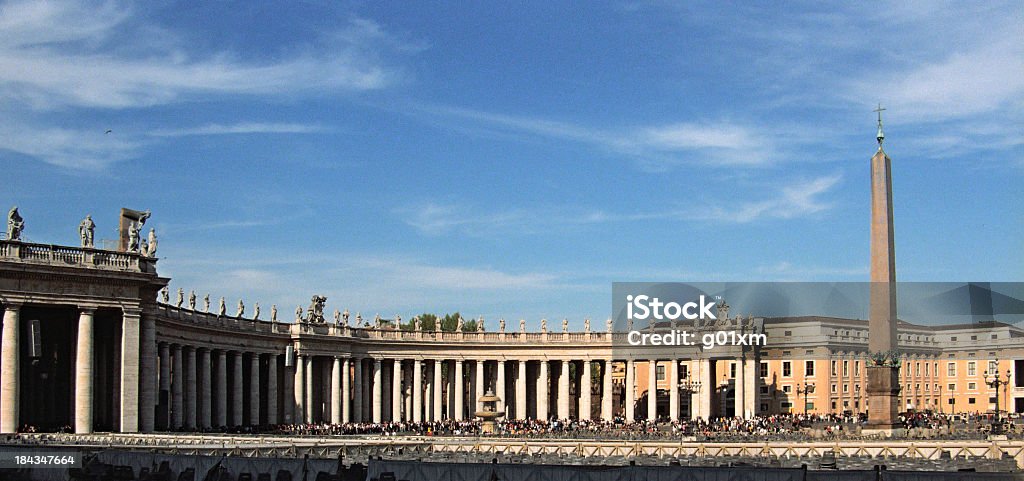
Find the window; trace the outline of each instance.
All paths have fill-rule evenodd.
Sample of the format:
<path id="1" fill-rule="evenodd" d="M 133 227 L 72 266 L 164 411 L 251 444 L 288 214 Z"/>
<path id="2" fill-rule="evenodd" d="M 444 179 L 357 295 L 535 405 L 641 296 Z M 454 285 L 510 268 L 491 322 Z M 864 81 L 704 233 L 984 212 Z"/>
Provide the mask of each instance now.
<path id="1" fill-rule="evenodd" d="M 920 384 L 915 384 L 914 386 L 914 390 L 915 394 L 919 392 L 920 392 Z"/>
<path id="2" fill-rule="evenodd" d="M 679 366 L 679 370 L 682 378 L 687 379 L 688 377 L 688 365 L 683 364 Z"/>
<path id="3" fill-rule="evenodd" d="M 837 393 L 838 391 L 837 386 L 838 388 L 837 384 L 833 383 L 832 385 L 831 383 L 831 392 L 833 393 Z"/>
<path id="4" fill-rule="evenodd" d="M 950 377 L 955 377 L 956 375 L 956 363 L 954 362 L 948 362 L 947 367 L 947 376 Z"/>
<path id="5" fill-rule="evenodd" d="M 996 334 L 992 334 L 991 337 L 991 339 L 995 340 L 998 339 L 998 335 Z"/>
<path id="6" fill-rule="evenodd" d="M 730 363 L 730 378 L 736 378 L 736 364 L 737 363 L 734 362 Z"/>
<path id="7" fill-rule="evenodd" d="M 790 330 L 785 330 L 784 332 L 784 336 L 787 337 L 793 336 L 792 335 L 792 331 Z"/>
<path id="8" fill-rule="evenodd" d="M 977 383 L 975 382 L 969 382 L 968 385 L 967 389 L 970 391 L 976 391 L 977 389 Z"/>
<path id="9" fill-rule="evenodd" d="M 760 377 L 765 378 L 769 377 L 769 366 L 768 362 L 761 362 L 760 365 Z"/>
<path id="10" fill-rule="evenodd" d="M 760 386 L 760 393 L 763 395 L 767 395 L 769 394 L 769 390 L 768 386 Z"/>
<path id="11" fill-rule="evenodd" d="M 786 385 L 787 386 L 783 386 L 783 392 L 788 394 L 792 392 L 792 386 Z"/>
<path id="12" fill-rule="evenodd" d="M 921 374 L 921 364 L 922 363 L 919 362 L 915 363 L 915 367 L 914 376 L 920 376 Z"/>
<path id="13" fill-rule="evenodd" d="M 929 375 L 929 365 L 930 364 L 926 363 L 924 365 L 924 375 L 927 376 Z"/>
<path id="14" fill-rule="evenodd" d="M 836 376 L 837 374 L 837 361 L 833 360 L 832 362 L 831 360 L 831 374 L 832 376 Z"/>
<path id="15" fill-rule="evenodd" d="M 783 401 L 782 403 L 781 401 L 781 408 L 784 409 L 789 409 L 792 407 L 792 403 L 787 401 Z"/>
<path id="16" fill-rule="evenodd" d="M 854 366 L 854 375 L 856 376 L 860 376 L 860 361 L 855 361 Z"/>
<path id="17" fill-rule="evenodd" d="M 792 365 L 791 361 L 783 361 L 782 366 L 783 373 L 783 377 L 791 377 L 792 375 Z"/>
<path id="18" fill-rule="evenodd" d="M 768 404 L 764 403 L 761 403 L 760 406 L 760 411 L 763 412 L 767 412 L 768 410 Z"/>
<path id="19" fill-rule="evenodd" d="M 657 365 L 656 368 L 656 380 L 659 381 L 664 381 L 666 377 L 666 373 L 665 366 L 663 365 Z"/>
<path id="20" fill-rule="evenodd" d="M 996 398 L 994 397 L 990 397 L 989 399 L 989 403 L 991 404 L 995 404 L 996 402 Z"/>
<path id="21" fill-rule="evenodd" d="M 976 335 L 972 335 L 971 337 L 971 341 L 977 341 L 977 339 L 978 339 Z"/>
<path id="22" fill-rule="evenodd" d="M 844 378 L 849 376 L 849 361 L 845 360 L 843 362 L 843 368 L 842 370 Z"/>
<path id="23" fill-rule="evenodd" d="M 976 361 L 969 361 L 967 365 L 967 371 L 968 369 L 967 375 L 970 376 L 977 376 Z"/>
<path id="24" fill-rule="evenodd" d="M 843 387 L 843 391 L 844 393 L 848 393 L 849 391 L 849 384 L 844 384 Z"/>
<path id="25" fill-rule="evenodd" d="M 954 383 L 949 383 L 947 386 L 948 391 L 951 393 L 955 392 L 956 388 L 956 384 Z"/>
<path id="26" fill-rule="evenodd" d="M 815 362 L 812 360 L 809 360 L 805 361 L 805 376 L 808 377 L 814 376 L 815 370 Z"/>
<path id="27" fill-rule="evenodd" d="M 968 403 L 971 404 L 976 404 L 976 401 L 974 397 L 972 397 L 968 399 Z"/>
<path id="28" fill-rule="evenodd" d="M 997 363 L 996 361 L 989 361 L 988 366 L 988 374 L 994 374 L 998 372 L 998 368 Z"/>
<path id="29" fill-rule="evenodd" d="M 950 338 L 951 342 L 957 342 L 958 338 L 955 336 L 953 336 Z"/>

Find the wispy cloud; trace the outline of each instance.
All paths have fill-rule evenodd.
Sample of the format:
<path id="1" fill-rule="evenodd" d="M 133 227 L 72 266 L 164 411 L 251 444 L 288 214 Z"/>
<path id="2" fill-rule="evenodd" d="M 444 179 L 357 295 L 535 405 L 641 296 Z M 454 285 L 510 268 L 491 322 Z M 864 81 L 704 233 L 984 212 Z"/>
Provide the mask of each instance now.
<path id="1" fill-rule="evenodd" d="M 0 150 L 5 150 L 36 158 L 50 164 L 67 168 L 87 170 L 98 170 L 109 164 L 134 157 L 142 142 L 130 139 L 120 135 L 106 135 L 102 128 L 90 130 L 62 128 L 39 125 L 29 125 L 9 119 L 0 120 L 0 128 L 4 133 L 0 137 Z"/>
<path id="2" fill-rule="evenodd" d="M 218 135 L 261 134 L 291 134 L 314 133 L 322 132 L 327 130 L 324 126 L 318 125 L 287 123 L 275 123 L 245 122 L 231 125 L 211 124 L 197 127 L 178 129 L 158 129 L 151 131 L 149 135 L 157 137 L 199 136 Z"/>
<path id="3" fill-rule="evenodd" d="M 706 203 L 689 206 L 637 212 L 609 212 L 605 210 L 560 206 L 508 209 L 495 212 L 480 212 L 478 208 L 448 204 L 429 203 L 396 209 L 395 213 L 408 225 L 425 235 L 435 236 L 456 232 L 478 236 L 515 234 L 524 235 L 552 229 L 598 224 L 638 222 L 656 220 L 685 221 L 699 221 L 717 223 L 742 224 L 771 219 L 789 219 L 806 217 L 821 213 L 833 207 L 833 203 L 823 198 L 834 187 L 842 181 L 840 173 L 793 182 L 776 188 L 770 195 L 758 200 L 735 202 Z"/>

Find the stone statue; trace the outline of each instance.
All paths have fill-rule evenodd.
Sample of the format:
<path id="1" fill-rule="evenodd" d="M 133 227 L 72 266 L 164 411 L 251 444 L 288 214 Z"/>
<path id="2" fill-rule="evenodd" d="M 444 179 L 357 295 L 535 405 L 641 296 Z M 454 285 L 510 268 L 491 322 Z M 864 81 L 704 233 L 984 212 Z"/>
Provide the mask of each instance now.
<path id="1" fill-rule="evenodd" d="M 417 316 L 413 318 L 413 329 L 416 331 L 420 331 L 422 327 L 420 318 Z"/>
<path id="2" fill-rule="evenodd" d="M 457 320 L 457 324 L 456 329 L 457 332 L 462 332 L 464 329 L 464 320 L 460 315 Z"/>
<path id="3" fill-rule="evenodd" d="M 204 312 L 210 313 L 210 298 L 208 292 L 204 297 Z"/>
<path id="4" fill-rule="evenodd" d="M 588 318 L 586 318 L 584 324 L 584 329 L 586 333 L 589 333 L 591 329 L 590 319 Z"/>
<path id="5" fill-rule="evenodd" d="M 295 319 L 296 323 L 302 322 L 303 321 L 302 314 L 302 308 L 300 304 L 296 309 L 295 312 Z"/>
<path id="6" fill-rule="evenodd" d="M 340 318 L 341 314 L 340 314 L 339 310 L 335 309 L 333 315 L 333 317 L 335 325 L 339 325 L 340 323 Z"/>
<path id="7" fill-rule="evenodd" d="M 379 329 L 381 328 L 381 322 L 382 320 L 378 312 L 376 315 L 375 313 L 374 324 L 374 328 Z"/>
<path id="8" fill-rule="evenodd" d="M 221 297 L 219 302 L 218 315 L 220 317 L 226 316 L 226 309 L 225 298 Z"/>
<path id="9" fill-rule="evenodd" d="M 169 303 L 169 291 L 167 286 L 164 286 L 160 291 L 160 293 L 161 301 L 166 304 Z"/>
<path id="10" fill-rule="evenodd" d="M 140 235 L 141 223 L 137 222 L 131 222 L 128 229 L 129 238 L 127 251 L 129 252 L 138 253 L 140 250 Z"/>
<path id="11" fill-rule="evenodd" d="M 568 331 L 568 322 L 567 318 L 563 318 L 562 325 L 562 331 L 563 333 L 567 333 Z"/>
<path id="12" fill-rule="evenodd" d="M 349 310 L 345 309 L 342 314 L 342 316 L 343 326 L 348 327 L 349 323 L 349 319 L 350 315 Z"/>
<path id="13" fill-rule="evenodd" d="M 21 239 L 21 234 L 24 228 L 24 222 L 18 211 L 17 206 L 13 206 L 9 212 L 7 223 L 7 240 L 20 241 Z"/>
<path id="14" fill-rule="evenodd" d="M 400 329 L 402 319 L 400 315 L 396 315 L 394 323 L 391 329 L 398 330 Z"/>
<path id="15" fill-rule="evenodd" d="M 505 333 L 506 324 L 506 321 L 502 318 L 500 319 L 499 320 L 499 332 Z"/>
<path id="16" fill-rule="evenodd" d="M 356 327 L 366 327 L 364 326 L 363 325 L 363 319 L 360 313 L 358 311 L 355 319 L 356 323 Z"/>
<path id="17" fill-rule="evenodd" d="M 151 228 L 148 237 L 147 249 L 146 254 L 149 257 L 155 257 L 157 250 L 158 241 L 155 233 L 155 229 Z"/>
<path id="18" fill-rule="evenodd" d="M 81 222 L 79 226 L 79 230 L 81 241 L 81 246 L 84 248 L 90 248 L 94 247 L 94 235 L 95 225 L 89 214 Z"/>
<path id="19" fill-rule="evenodd" d="M 609 333 L 613 332 L 613 323 L 612 319 L 608 318 L 606 322 L 606 329 Z"/>
<path id="20" fill-rule="evenodd" d="M 483 317 L 482 316 L 478 318 L 477 323 L 477 331 L 480 332 L 485 332 L 485 322 Z"/>
<path id="21" fill-rule="evenodd" d="M 541 331 L 542 333 L 546 333 L 547 331 L 547 319 L 542 319 L 541 322 Z"/>
<path id="22" fill-rule="evenodd" d="M 271 321 L 273 322 L 277 322 L 277 309 L 276 304 L 272 304 L 271 311 Z"/>
<path id="23" fill-rule="evenodd" d="M 177 291 L 176 303 L 176 307 L 180 309 L 182 307 L 184 300 L 184 295 L 183 288 L 179 288 Z"/>
<path id="24" fill-rule="evenodd" d="M 260 312 L 260 307 L 259 302 L 256 302 L 254 306 L 254 311 L 253 320 L 259 320 Z"/>
<path id="25" fill-rule="evenodd" d="M 236 316 L 234 317 L 241 318 L 244 316 L 245 307 L 243 302 L 241 298 L 238 302 Z"/>
<path id="26" fill-rule="evenodd" d="M 311 299 L 311 303 L 307 312 L 307 322 L 324 323 L 325 321 L 323 314 L 323 311 L 327 298 L 319 295 L 314 295 Z"/>
<path id="27" fill-rule="evenodd" d="M 196 295 L 194 290 L 191 290 L 190 293 L 188 301 L 189 309 L 194 311 L 196 307 Z"/>
<path id="28" fill-rule="evenodd" d="M 433 325 L 433 330 L 435 334 L 441 331 L 442 318 L 435 316 L 434 322 Z"/>
<path id="29" fill-rule="evenodd" d="M 525 333 L 526 331 L 526 323 L 525 319 L 520 319 L 519 324 L 519 330 L 521 333 Z"/>

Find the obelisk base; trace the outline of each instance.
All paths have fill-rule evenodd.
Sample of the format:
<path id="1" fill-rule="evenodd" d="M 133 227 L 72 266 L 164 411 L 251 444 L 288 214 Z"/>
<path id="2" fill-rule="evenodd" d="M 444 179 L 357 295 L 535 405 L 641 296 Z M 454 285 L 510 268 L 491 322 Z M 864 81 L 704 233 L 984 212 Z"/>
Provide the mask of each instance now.
<path id="1" fill-rule="evenodd" d="M 867 395 L 868 405 L 868 424 L 862 429 L 862 434 L 869 435 L 880 435 L 884 437 L 903 436 L 904 428 L 898 421 L 898 402 L 900 389 L 898 368 L 890 366 L 868 366 L 867 370 L 868 378 Z"/>

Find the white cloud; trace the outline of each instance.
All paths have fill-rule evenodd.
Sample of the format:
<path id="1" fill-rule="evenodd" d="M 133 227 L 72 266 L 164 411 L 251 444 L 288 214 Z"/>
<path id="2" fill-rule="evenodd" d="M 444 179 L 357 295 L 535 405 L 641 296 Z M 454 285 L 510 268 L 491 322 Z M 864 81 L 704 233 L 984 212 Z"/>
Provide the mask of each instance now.
<path id="1" fill-rule="evenodd" d="M 220 135 L 259 134 L 315 133 L 326 131 L 325 127 L 318 125 L 287 123 L 244 122 L 230 125 L 216 124 L 209 124 L 197 127 L 177 129 L 158 129 L 151 131 L 148 135 L 159 137 L 195 136 Z"/>
<path id="2" fill-rule="evenodd" d="M 142 143 L 128 139 L 123 136 L 106 134 L 103 128 L 92 130 L 71 129 L 30 125 L 5 119 L 0 122 L 0 128 L 4 133 L 0 137 L 0 150 L 5 150 L 37 158 L 47 163 L 67 168 L 87 170 L 97 170 L 111 163 L 132 158 Z"/>

